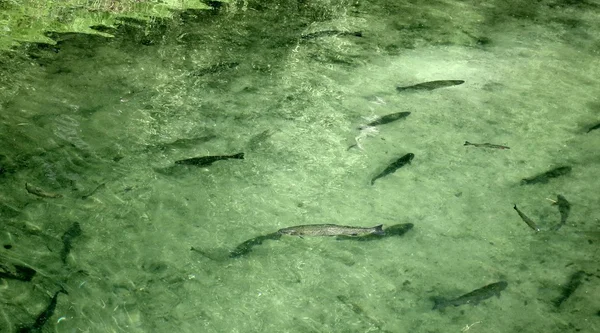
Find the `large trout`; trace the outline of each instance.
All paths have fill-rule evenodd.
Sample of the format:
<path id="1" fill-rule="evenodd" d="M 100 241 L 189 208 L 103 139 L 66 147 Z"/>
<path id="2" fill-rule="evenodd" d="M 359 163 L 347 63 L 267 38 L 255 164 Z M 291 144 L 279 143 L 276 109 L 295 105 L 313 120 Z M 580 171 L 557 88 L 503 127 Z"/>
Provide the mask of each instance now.
<path id="1" fill-rule="evenodd" d="M 280 229 L 277 233 L 298 236 L 339 236 L 343 235 L 348 236 L 358 236 L 372 234 L 376 234 L 381 235 L 385 234 L 382 228 L 383 225 L 379 225 L 372 227 L 358 227 L 329 224 L 314 224 L 310 225 L 304 225 L 296 226 Z"/>

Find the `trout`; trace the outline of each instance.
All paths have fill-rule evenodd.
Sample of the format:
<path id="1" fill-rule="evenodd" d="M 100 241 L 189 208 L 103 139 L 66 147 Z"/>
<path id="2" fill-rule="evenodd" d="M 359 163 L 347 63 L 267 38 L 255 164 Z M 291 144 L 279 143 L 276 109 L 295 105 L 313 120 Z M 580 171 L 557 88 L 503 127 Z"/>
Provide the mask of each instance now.
<path id="1" fill-rule="evenodd" d="M 500 297 L 500 293 L 508 286 L 508 283 L 504 281 L 500 281 L 495 283 L 490 284 L 483 287 L 470 292 L 459 297 L 454 299 L 447 299 L 439 297 L 434 297 L 433 299 L 435 303 L 433 309 L 434 310 L 441 310 L 449 306 L 458 306 L 468 304 L 476 305 L 480 302 L 494 296 Z"/>
<path id="2" fill-rule="evenodd" d="M 329 224 L 315 224 L 311 225 L 304 225 L 296 226 L 280 229 L 277 233 L 298 236 L 343 236 L 341 235 L 350 236 L 358 236 L 372 234 L 384 234 L 382 227 L 384 225 L 379 225 L 372 227 L 358 227 Z"/>
<path id="3" fill-rule="evenodd" d="M 429 91 L 437 89 L 442 88 L 463 84 L 466 81 L 462 80 L 438 80 L 434 81 L 430 81 L 417 84 L 409 86 L 399 86 L 395 89 L 400 92 L 409 91 Z"/>
<path id="4" fill-rule="evenodd" d="M 175 164 L 184 165 L 204 166 L 208 166 L 217 161 L 231 159 L 244 159 L 244 153 L 237 153 L 239 154 L 229 155 L 206 156 L 192 158 L 180 160 L 175 161 Z"/>

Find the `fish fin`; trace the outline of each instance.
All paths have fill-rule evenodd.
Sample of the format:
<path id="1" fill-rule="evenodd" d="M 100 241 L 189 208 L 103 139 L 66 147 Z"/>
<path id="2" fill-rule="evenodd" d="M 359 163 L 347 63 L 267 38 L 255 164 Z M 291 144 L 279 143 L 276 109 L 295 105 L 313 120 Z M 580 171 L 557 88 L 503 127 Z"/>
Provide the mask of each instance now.
<path id="1" fill-rule="evenodd" d="M 379 224 L 381 225 L 374 226 L 375 230 L 374 234 L 379 235 L 385 235 L 385 231 L 383 229 L 383 224 Z"/>

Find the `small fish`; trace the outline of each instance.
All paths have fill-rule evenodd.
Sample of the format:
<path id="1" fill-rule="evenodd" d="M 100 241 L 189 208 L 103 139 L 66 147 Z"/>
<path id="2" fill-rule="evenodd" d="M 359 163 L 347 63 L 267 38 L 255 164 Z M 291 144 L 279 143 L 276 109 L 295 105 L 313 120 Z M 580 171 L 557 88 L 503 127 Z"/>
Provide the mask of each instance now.
<path id="1" fill-rule="evenodd" d="M 186 159 L 175 161 L 175 164 L 184 165 L 207 166 L 208 166 L 215 162 L 220 160 L 235 159 L 244 159 L 244 153 L 240 153 L 232 155 L 210 156 L 205 156 Z"/>
<path id="2" fill-rule="evenodd" d="M 339 37 L 344 36 L 348 36 L 361 37 L 363 36 L 361 31 L 352 32 L 350 31 L 328 30 L 325 30 L 323 31 L 319 31 L 300 36 L 300 38 L 304 40 L 308 40 L 322 37 L 337 36 Z"/>
<path id="3" fill-rule="evenodd" d="M 276 232 L 271 234 L 263 235 L 259 236 L 248 240 L 238 245 L 235 249 L 230 252 L 229 257 L 232 258 L 236 258 L 242 256 L 251 252 L 253 247 L 262 244 L 266 240 L 278 240 L 282 235 L 282 233 Z"/>
<path id="4" fill-rule="evenodd" d="M 343 295 L 338 295 L 336 298 L 343 304 L 347 306 L 349 310 L 350 310 L 360 317 L 362 321 L 366 321 L 371 326 L 377 330 L 377 331 L 387 333 L 391 331 L 383 330 L 382 329 L 383 324 L 377 319 L 370 316 L 361 306 L 354 302 L 348 297 Z"/>
<path id="5" fill-rule="evenodd" d="M 343 236 L 341 235 L 350 236 L 358 236 L 370 234 L 383 234 L 384 232 L 382 228 L 383 225 L 379 225 L 372 227 L 358 227 L 329 224 L 315 224 L 311 225 L 305 225 L 295 226 L 281 229 L 276 233 L 282 234 L 300 236 Z"/>
<path id="6" fill-rule="evenodd" d="M 554 205 L 558 205 L 558 209 L 561 217 L 560 223 L 555 227 L 554 226 L 554 230 L 558 230 L 567 223 L 566 222 L 566 221 L 570 213 L 571 204 L 570 206 L 570 204 L 565 197 L 559 194 L 558 196 L 557 194 L 557 201 L 552 204 Z"/>
<path id="7" fill-rule="evenodd" d="M 472 143 L 468 141 L 465 141 L 464 146 L 472 146 L 482 148 L 486 148 L 505 149 L 510 149 L 510 147 L 501 145 L 486 143 Z"/>
<path id="8" fill-rule="evenodd" d="M 376 176 L 371 180 L 371 185 L 374 185 L 375 181 L 380 178 L 384 177 L 390 174 L 395 172 L 398 169 L 411 162 L 414 157 L 414 154 L 410 153 L 407 154 L 401 157 L 389 165 L 386 169 Z"/>
<path id="9" fill-rule="evenodd" d="M 375 120 L 365 125 L 360 126 L 359 129 L 362 129 L 366 127 L 372 127 L 389 123 L 393 122 L 397 120 L 405 118 L 412 113 L 410 112 L 396 112 L 398 113 L 394 113 L 382 116 Z"/>
<path id="10" fill-rule="evenodd" d="M 462 80 L 434 80 L 436 81 L 431 81 L 417 84 L 409 86 L 400 87 L 400 86 L 396 87 L 396 90 L 400 92 L 409 91 L 430 91 L 436 89 L 453 86 L 462 84 L 466 81 Z"/>
<path id="11" fill-rule="evenodd" d="M 546 183 L 552 178 L 559 177 L 570 173 L 573 169 L 569 166 L 561 166 L 563 167 L 558 167 L 551 170 L 535 176 L 529 178 L 525 178 L 521 180 L 521 185 L 529 184 Z"/>
<path id="12" fill-rule="evenodd" d="M 373 137 L 377 135 L 379 131 L 377 127 L 367 126 L 362 126 L 361 125 L 359 134 L 354 138 L 354 143 L 349 146 L 347 150 L 351 150 L 350 149 L 355 147 L 361 150 L 363 150 L 362 143 L 362 141 L 369 137 Z"/>
<path id="13" fill-rule="evenodd" d="M 26 182 L 25 187 L 28 193 L 35 195 L 39 197 L 48 198 L 61 198 L 64 196 L 61 194 L 57 193 L 47 192 L 40 188 Z"/>
<path id="14" fill-rule="evenodd" d="M 556 308 L 559 308 L 577 289 L 582 283 L 584 277 L 588 274 L 585 272 L 580 270 L 571 275 L 568 283 L 564 286 L 560 296 L 553 301 Z"/>
<path id="15" fill-rule="evenodd" d="M 82 230 L 80 225 L 78 222 L 74 222 L 69 228 L 63 235 L 61 239 L 63 243 L 63 247 L 60 253 L 61 262 L 66 263 L 67 256 L 68 256 L 71 250 L 73 240 L 78 237 L 82 234 Z"/>
<path id="16" fill-rule="evenodd" d="M 55 293 L 46 309 L 38 315 L 35 322 L 30 326 L 26 327 L 22 327 L 17 331 L 20 333 L 39 333 L 43 332 L 43 328 L 48 321 L 54 313 L 57 303 L 57 298 L 59 293 L 63 293 L 68 294 L 63 288 Z"/>
<path id="17" fill-rule="evenodd" d="M 494 296 L 500 297 L 500 293 L 507 288 L 508 283 L 504 281 L 500 281 L 485 286 L 463 295 L 457 298 L 448 300 L 440 297 L 433 298 L 434 302 L 433 310 L 441 310 L 449 306 L 458 306 L 466 304 L 471 304 L 476 305 L 480 302 Z"/>
<path id="18" fill-rule="evenodd" d="M 251 150 L 252 151 L 259 149 L 275 132 L 275 131 L 271 129 L 267 129 L 257 134 L 250 138 L 250 139 L 246 145 L 247 149 Z"/>
<path id="19" fill-rule="evenodd" d="M 587 132 L 588 133 L 594 130 L 599 129 L 600 129 L 600 123 L 599 123 L 595 125 L 590 127 Z"/>
<path id="20" fill-rule="evenodd" d="M 532 229 L 537 232 L 541 231 L 540 230 L 537 226 L 535 222 L 527 216 L 521 211 L 517 208 L 516 204 L 515 203 L 514 208 L 518 214 L 525 223 Z"/>
<path id="21" fill-rule="evenodd" d="M 222 62 L 224 63 L 219 63 L 215 65 L 210 66 L 198 69 L 199 70 L 192 71 L 190 75 L 199 77 L 203 76 L 217 73 L 225 71 L 230 69 L 234 69 L 238 67 L 239 63 L 237 62 Z"/>
<path id="22" fill-rule="evenodd" d="M 85 199 L 84 200 L 96 193 L 98 190 L 106 186 L 106 183 L 102 183 L 97 186 L 90 192 L 87 194 L 81 196 L 81 199 Z"/>

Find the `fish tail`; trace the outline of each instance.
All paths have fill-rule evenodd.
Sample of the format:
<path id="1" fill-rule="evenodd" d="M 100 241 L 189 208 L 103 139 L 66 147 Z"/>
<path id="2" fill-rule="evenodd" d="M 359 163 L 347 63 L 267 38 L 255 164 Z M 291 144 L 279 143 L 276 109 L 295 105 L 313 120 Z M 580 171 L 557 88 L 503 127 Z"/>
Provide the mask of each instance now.
<path id="1" fill-rule="evenodd" d="M 380 235 L 385 235 L 385 231 L 383 229 L 383 224 L 379 224 L 381 225 L 378 225 L 374 227 L 375 231 L 374 230 L 373 234 Z"/>
<path id="2" fill-rule="evenodd" d="M 442 297 L 432 297 L 431 299 L 434 303 L 432 310 L 441 310 L 448 306 L 448 303 L 446 299 Z"/>
<path id="3" fill-rule="evenodd" d="M 241 153 L 235 154 L 231 156 L 231 158 L 238 159 L 244 159 L 244 154 L 242 151 Z"/>
<path id="4" fill-rule="evenodd" d="M 472 145 L 473 144 L 468 141 L 465 141 L 464 146 Z"/>

